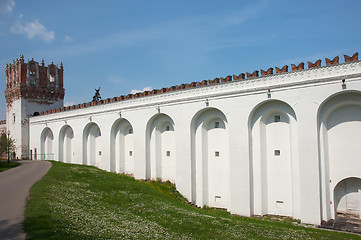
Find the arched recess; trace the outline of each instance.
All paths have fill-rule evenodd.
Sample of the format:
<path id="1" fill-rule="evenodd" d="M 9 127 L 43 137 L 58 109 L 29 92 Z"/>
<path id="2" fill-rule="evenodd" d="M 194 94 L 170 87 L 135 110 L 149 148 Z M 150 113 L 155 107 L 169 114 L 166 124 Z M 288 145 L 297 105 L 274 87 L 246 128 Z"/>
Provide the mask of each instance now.
<path id="1" fill-rule="evenodd" d="M 95 123 L 92 122 L 87 124 L 83 131 L 83 164 L 86 165 L 91 165 L 99 167 L 101 162 L 101 153 L 102 155 L 101 146 L 101 132 L 99 126 Z"/>
<path id="2" fill-rule="evenodd" d="M 67 163 L 71 163 L 73 162 L 72 155 L 73 157 L 72 141 L 74 137 L 73 129 L 68 125 L 66 125 L 62 127 L 59 133 L 59 161 Z"/>
<path id="3" fill-rule="evenodd" d="M 350 177 L 352 178 L 347 178 L 342 180 L 338 183 L 334 189 L 334 194 L 335 212 L 338 214 L 342 214 L 348 216 L 353 216 L 361 219 L 361 178 Z"/>
<path id="4" fill-rule="evenodd" d="M 173 120 L 169 116 L 165 114 L 157 114 L 150 119 L 147 124 L 146 135 L 146 175 L 147 179 L 161 179 L 164 181 L 168 180 L 175 183 L 176 173 L 176 155 L 175 132 L 175 128 Z"/>
<path id="5" fill-rule="evenodd" d="M 215 108 L 205 108 L 197 113 L 193 118 L 191 124 L 191 148 L 192 188 L 192 202 L 199 206 L 208 206 L 221 208 L 225 208 L 229 207 L 230 200 L 229 169 L 229 143 L 228 122 L 226 116 L 219 110 Z"/>
<path id="6" fill-rule="evenodd" d="M 116 120 L 111 128 L 110 141 L 110 171 L 114 172 L 130 174 L 134 174 L 134 162 L 133 158 L 134 154 L 133 145 L 134 147 L 133 138 L 133 128 L 129 121 L 123 118 Z"/>
<path id="7" fill-rule="evenodd" d="M 54 160 L 53 144 L 54 136 L 52 130 L 48 127 L 47 127 L 42 131 L 41 138 L 41 154 L 40 159 L 43 160 Z"/>
<path id="8" fill-rule="evenodd" d="M 319 147 L 320 159 L 320 172 L 321 192 L 322 220 L 328 220 L 336 217 L 337 204 L 335 201 L 337 196 L 334 196 L 336 190 L 336 184 L 345 179 L 352 177 L 361 178 L 361 126 L 361 92 L 355 91 L 344 91 L 331 96 L 322 103 L 319 109 L 318 116 Z M 349 180 L 348 185 L 355 182 Z"/>
<path id="9" fill-rule="evenodd" d="M 267 100 L 254 108 L 249 117 L 250 163 L 251 203 L 251 214 L 261 215 L 270 214 L 288 216 L 293 216 L 296 208 L 295 199 L 299 199 L 293 195 L 298 192 L 299 187 L 298 182 L 298 173 L 297 144 L 296 127 L 297 119 L 294 110 L 287 104 L 281 101 L 275 100 Z"/>

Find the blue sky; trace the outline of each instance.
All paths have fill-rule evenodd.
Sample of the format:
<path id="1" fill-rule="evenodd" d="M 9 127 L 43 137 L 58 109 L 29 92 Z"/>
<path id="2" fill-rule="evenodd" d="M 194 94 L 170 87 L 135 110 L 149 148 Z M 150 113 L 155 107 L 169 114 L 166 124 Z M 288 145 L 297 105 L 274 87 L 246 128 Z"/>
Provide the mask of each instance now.
<path id="1" fill-rule="evenodd" d="M 295 1 L 288 0 L 222 1 L 204 0 L 198 1 L 142 0 L 72 1 L 68 0 L 56 1 L 40 1 L 0 0 L 0 92 L 0 119 L 5 119 L 5 99 L 3 93 L 5 89 L 5 65 L 23 54 L 26 60 L 32 58 L 39 62 L 44 58 L 46 64 L 64 62 L 65 104 L 76 104 L 91 101 L 95 88 L 101 87 L 101 97 L 106 98 L 129 94 L 134 90 L 154 89 L 242 73 L 273 67 L 281 67 L 286 64 L 314 61 L 321 58 L 324 66 L 324 58 L 332 58 L 338 55 L 343 63 L 343 54 L 351 55 L 361 49 L 361 0 Z"/>

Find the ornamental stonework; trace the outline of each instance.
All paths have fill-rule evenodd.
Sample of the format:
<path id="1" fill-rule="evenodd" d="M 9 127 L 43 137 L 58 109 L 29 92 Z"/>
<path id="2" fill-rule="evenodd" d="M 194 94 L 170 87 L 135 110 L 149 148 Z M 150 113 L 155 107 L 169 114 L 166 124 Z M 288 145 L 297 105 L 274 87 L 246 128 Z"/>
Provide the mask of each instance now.
<path id="1" fill-rule="evenodd" d="M 5 96 L 8 107 L 11 107 L 13 101 L 22 98 L 33 100 L 42 104 L 50 104 L 54 101 L 61 99 L 64 99 L 65 92 L 63 86 L 63 65 L 61 62 L 60 67 L 56 66 L 53 62 L 46 67 L 43 59 L 40 64 L 32 59 L 25 63 L 23 55 L 19 59 L 13 60 L 12 64 L 7 64 L 5 69 L 6 77 L 6 85 Z"/>

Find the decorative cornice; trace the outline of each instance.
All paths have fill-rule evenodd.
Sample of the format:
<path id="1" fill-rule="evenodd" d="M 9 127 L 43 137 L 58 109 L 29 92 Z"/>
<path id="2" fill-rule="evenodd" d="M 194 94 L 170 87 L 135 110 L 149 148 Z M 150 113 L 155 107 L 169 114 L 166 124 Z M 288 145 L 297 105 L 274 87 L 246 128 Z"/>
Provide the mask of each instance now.
<path id="1" fill-rule="evenodd" d="M 312 70 L 316 74 L 318 70 L 332 66 L 343 66 L 350 63 L 358 62 L 358 52 L 351 57 L 344 55 L 345 59 L 345 63 L 338 64 L 338 57 L 336 57 L 331 61 L 326 58 L 326 66 L 321 66 L 321 61 L 320 59 L 313 63 L 308 60 L 308 69 L 304 69 L 304 63 L 302 62 L 297 65 L 291 64 L 292 71 L 288 73 L 288 66 L 286 65 L 281 68 L 276 67 L 276 74 L 273 73 L 273 68 L 269 68 L 267 71 L 261 70 L 261 75 L 260 77 L 258 69 L 251 73 L 246 72 L 247 78 L 245 78 L 245 74 L 233 75 L 233 81 L 231 75 L 224 78 L 216 78 L 213 80 L 204 80 L 200 82 L 193 82 L 189 84 L 184 84 L 168 87 L 170 88 L 155 89 L 151 91 L 146 91 L 128 95 L 101 100 L 97 102 L 92 102 L 75 105 L 47 111 L 40 113 L 43 115 L 54 113 L 90 107 L 124 101 L 128 103 L 135 99 L 144 98 L 148 101 L 162 95 L 175 92 L 180 92 L 207 87 L 232 83 L 240 82 L 239 84 L 247 86 L 253 84 L 255 80 L 261 84 L 269 84 L 264 82 L 266 77 L 267 81 L 271 81 L 275 77 L 282 79 L 278 77 L 285 74 L 289 76 L 302 75 Z M 156 97 L 150 97 L 152 96 L 158 96 Z"/>
<path id="2" fill-rule="evenodd" d="M 130 109 L 136 109 L 150 107 L 157 105 L 165 105 L 180 104 L 190 102 L 202 101 L 205 99 L 213 99 L 263 93 L 270 89 L 274 92 L 279 90 L 286 89 L 327 84 L 345 79 L 352 81 L 356 78 L 361 78 L 361 62 L 354 62 L 350 63 L 346 63 L 324 67 L 303 70 L 280 74 L 263 76 L 258 78 L 253 78 L 242 81 L 234 81 L 188 89 L 160 94 L 145 96 L 147 97 L 129 99 L 125 101 L 121 101 L 105 104 L 95 105 L 91 108 L 88 102 L 84 108 L 78 107 L 64 116 L 64 108 L 48 111 L 55 114 L 47 116 L 31 117 L 31 123 L 42 122 L 46 119 L 53 121 L 65 118 L 80 118 L 87 115 L 96 113 L 97 115 L 105 114 L 111 112 L 117 112 Z"/>

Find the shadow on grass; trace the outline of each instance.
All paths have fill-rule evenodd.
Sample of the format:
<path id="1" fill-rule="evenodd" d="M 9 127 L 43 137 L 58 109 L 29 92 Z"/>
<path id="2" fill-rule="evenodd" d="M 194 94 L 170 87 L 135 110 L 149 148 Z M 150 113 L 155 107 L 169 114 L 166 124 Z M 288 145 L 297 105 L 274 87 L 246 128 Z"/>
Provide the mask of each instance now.
<path id="1" fill-rule="evenodd" d="M 0 162 L 0 172 L 5 171 L 18 166 L 21 164 L 17 162 L 7 162 L 7 159 L 6 161 L 5 159 L 6 162 Z"/>

